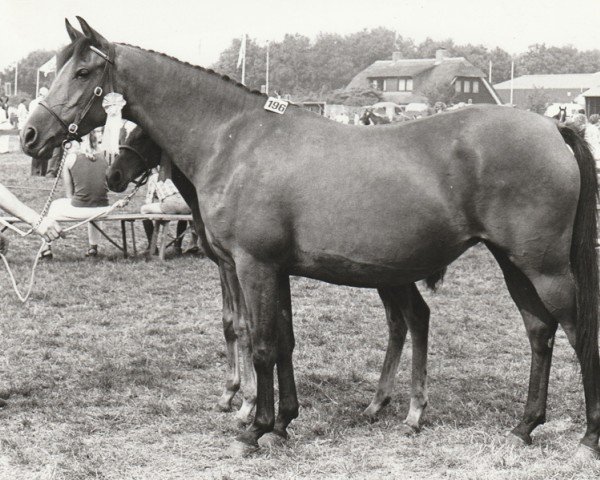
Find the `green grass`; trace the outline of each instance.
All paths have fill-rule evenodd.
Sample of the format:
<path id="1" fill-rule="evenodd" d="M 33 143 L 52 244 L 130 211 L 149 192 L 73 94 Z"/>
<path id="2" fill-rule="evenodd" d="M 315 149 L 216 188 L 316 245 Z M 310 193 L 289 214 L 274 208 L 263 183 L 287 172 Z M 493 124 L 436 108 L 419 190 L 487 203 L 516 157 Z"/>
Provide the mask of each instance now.
<path id="1" fill-rule="evenodd" d="M 226 364 L 220 317 L 221 299 L 216 268 L 208 260 L 175 257 L 165 262 L 124 259 L 111 245 L 101 245 L 102 258 L 91 261 L 82 257 L 86 248 L 85 228 L 55 246 L 55 261 L 39 265 L 35 290 L 29 303 L 21 306 L 10 288 L 7 274 L 0 273 L 2 312 L 0 324 L 0 398 L 7 398 L 8 406 L 0 411 L 0 479 L 246 479 L 250 478 L 553 479 L 591 479 L 600 476 L 600 465 L 580 466 L 571 457 L 585 428 L 582 387 L 572 351 L 559 331 L 550 385 L 548 423 L 534 431 L 534 446 L 516 449 L 506 444 L 503 435 L 517 423 L 524 407 L 529 369 L 529 347 L 517 309 L 510 300 L 496 264 L 484 248 L 476 247 L 451 266 L 439 293 L 424 293 L 432 311 L 429 369 L 430 401 L 421 433 L 408 439 L 398 432 L 408 406 L 410 344 L 404 351 L 393 399 L 374 424 L 359 415 L 374 394 L 387 340 L 384 313 L 376 292 L 329 285 L 301 278 L 291 279 L 297 344 L 294 356 L 301 416 L 291 424 L 289 444 L 240 460 L 227 457 L 228 444 L 238 431 L 232 414 L 214 412 L 213 406 L 221 392 Z M 29 163 L 21 154 L 1 155 L 0 182 L 34 188 L 49 188 L 50 180 L 28 177 Z M 9 258 L 22 282 L 28 275 L 38 239 L 20 239 L 10 234 L 12 242 Z M 14 190 L 22 198 L 38 208 L 43 204 L 45 192 Z"/>

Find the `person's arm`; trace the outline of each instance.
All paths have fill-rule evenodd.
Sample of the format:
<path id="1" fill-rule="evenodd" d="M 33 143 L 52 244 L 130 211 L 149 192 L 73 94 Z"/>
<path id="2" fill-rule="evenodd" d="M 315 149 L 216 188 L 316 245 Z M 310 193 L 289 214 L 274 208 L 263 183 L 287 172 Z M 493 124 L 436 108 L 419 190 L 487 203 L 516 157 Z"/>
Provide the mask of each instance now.
<path id="1" fill-rule="evenodd" d="M 22 202 L 4 186 L 0 183 L 0 208 L 1 208 L 12 215 L 17 217 L 32 226 L 36 226 L 35 232 L 48 241 L 52 241 L 60 236 L 62 229 L 56 221 L 46 218 L 40 222 L 40 215 Z"/>

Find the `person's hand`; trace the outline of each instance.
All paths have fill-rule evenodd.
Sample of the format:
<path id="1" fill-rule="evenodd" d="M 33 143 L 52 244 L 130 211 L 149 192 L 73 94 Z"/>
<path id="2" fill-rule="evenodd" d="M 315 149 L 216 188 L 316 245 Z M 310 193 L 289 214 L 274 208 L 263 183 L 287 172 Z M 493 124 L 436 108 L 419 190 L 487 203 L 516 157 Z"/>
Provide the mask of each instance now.
<path id="1" fill-rule="evenodd" d="M 61 236 L 62 236 L 62 229 L 60 225 L 55 220 L 45 217 L 40 223 L 35 232 L 44 238 L 48 242 L 55 240 Z"/>
<path id="2" fill-rule="evenodd" d="M 129 200 L 125 199 L 120 199 L 115 202 L 115 208 L 124 208 L 129 202 Z"/>
<path id="3" fill-rule="evenodd" d="M 9 244 L 9 241 L 4 235 L 0 234 L 0 253 L 4 255 L 7 253 Z"/>

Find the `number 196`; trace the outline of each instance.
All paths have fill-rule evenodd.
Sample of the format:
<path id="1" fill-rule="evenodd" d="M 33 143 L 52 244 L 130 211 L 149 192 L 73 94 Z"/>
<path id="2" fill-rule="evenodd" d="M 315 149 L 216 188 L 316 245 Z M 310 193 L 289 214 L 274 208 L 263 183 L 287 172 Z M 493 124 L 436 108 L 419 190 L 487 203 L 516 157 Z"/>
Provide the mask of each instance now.
<path id="1" fill-rule="evenodd" d="M 276 110 L 277 110 L 280 112 L 284 112 L 286 108 L 286 104 L 285 103 L 281 103 L 277 101 L 269 101 L 269 108 Z"/>

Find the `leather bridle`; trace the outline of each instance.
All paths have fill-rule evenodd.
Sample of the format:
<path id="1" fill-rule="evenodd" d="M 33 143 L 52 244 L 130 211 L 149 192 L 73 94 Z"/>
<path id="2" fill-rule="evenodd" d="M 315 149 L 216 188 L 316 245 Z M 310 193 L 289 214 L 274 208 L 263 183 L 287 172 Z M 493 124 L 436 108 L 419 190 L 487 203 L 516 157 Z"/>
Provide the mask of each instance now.
<path id="1" fill-rule="evenodd" d="M 144 185 L 148 180 L 151 174 L 151 171 L 154 166 L 150 166 L 148 161 L 146 157 L 141 154 L 138 150 L 133 147 L 129 145 L 119 145 L 119 149 L 129 151 L 136 155 L 144 164 L 145 169 L 144 173 L 140 176 L 138 180 L 132 180 L 131 182 L 137 187 Z"/>
<path id="2" fill-rule="evenodd" d="M 94 88 L 92 95 L 87 102 L 84 107 L 76 116 L 73 122 L 67 126 L 67 125 L 52 108 L 46 103 L 45 99 L 38 104 L 46 109 L 62 128 L 65 134 L 64 144 L 73 140 L 81 141 L 81 137 L 78 132 L 79 126 L 91 108 L 96 99 L 100 98 L 104 91 L 102 86 L 108 78 L 108 92 L 114 92 L 113 69 L 111 68 L 114 64 L 115 53 L 113 44 L 110 44 L 108 54 L 101 51 L 94 46 L 90 46 L 91 51 L 95 53 L 105 60 L 104 68 L 100 80 L 100 84 Z"/>

